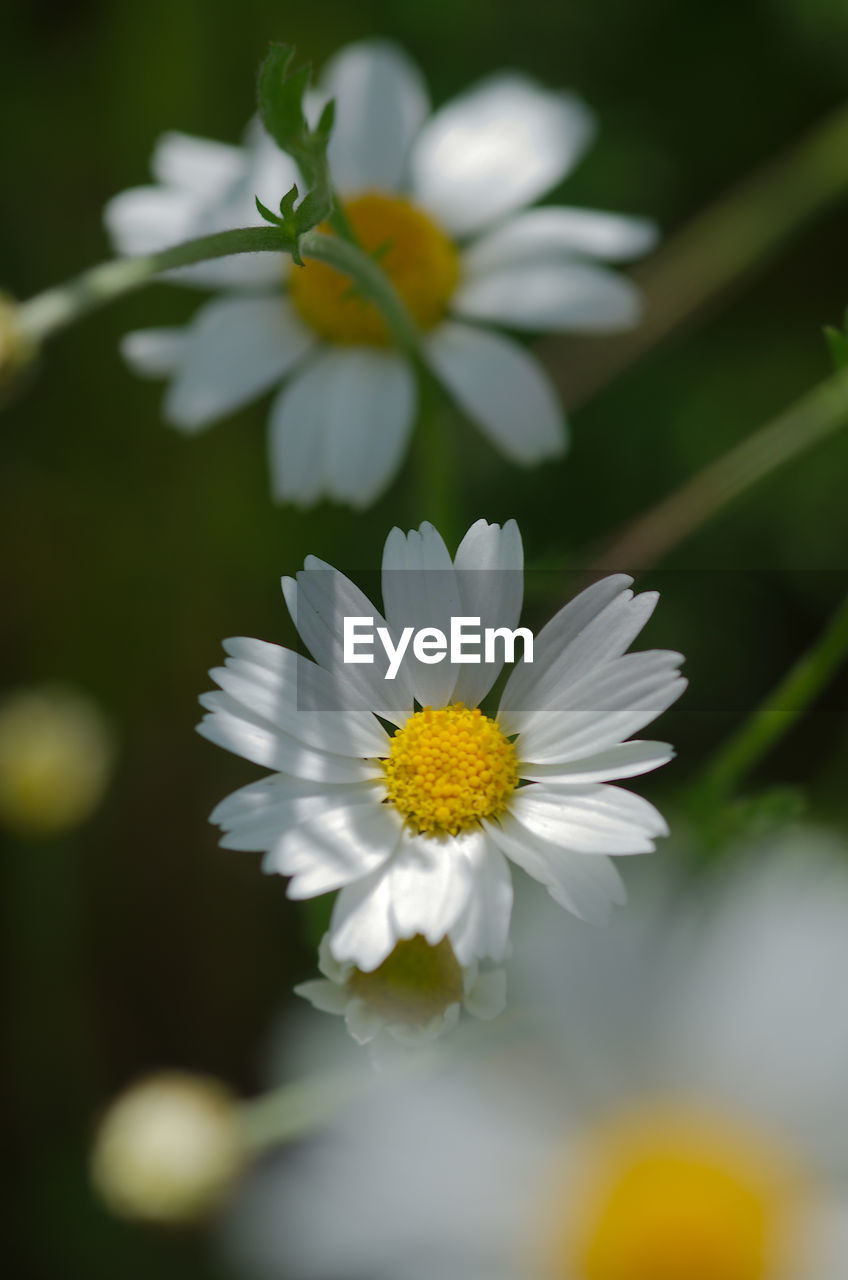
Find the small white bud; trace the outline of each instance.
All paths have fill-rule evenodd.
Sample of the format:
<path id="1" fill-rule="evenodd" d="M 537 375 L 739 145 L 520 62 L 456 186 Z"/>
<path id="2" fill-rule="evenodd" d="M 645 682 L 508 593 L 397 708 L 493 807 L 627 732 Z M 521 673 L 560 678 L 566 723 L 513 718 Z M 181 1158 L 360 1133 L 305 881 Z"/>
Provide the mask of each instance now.
<path id="1" fill-rule="evenodd" d="M 161 1223 L 171 1223 L 195 1219 L 214 1209 L 241 1172 L 245 1157 L 243 1137 L 238 1121 L 236 1101 L 224 1085 L 214 1079 L 175 1072 L 157 1074 L 135 1084 L 113 1103 L 100 1122 L 92 1151 L 91 1168 L 93 1184 L 108 1207 L 119 1216 Z"/>

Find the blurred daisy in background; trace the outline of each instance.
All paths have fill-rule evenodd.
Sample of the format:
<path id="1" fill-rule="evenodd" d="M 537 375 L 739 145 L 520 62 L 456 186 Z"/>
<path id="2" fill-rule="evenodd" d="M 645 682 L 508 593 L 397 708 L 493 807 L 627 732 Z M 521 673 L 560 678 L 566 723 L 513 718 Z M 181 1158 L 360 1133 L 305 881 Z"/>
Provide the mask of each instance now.
<path id="1" fill-rule="evenodd" d="M 284 597 L 300 636 L 316 662 L 260 639 L 225 640 L 226 664 L 210 673 L 221 689 L 200 697 L 207 714 L 198 728 L 209 740 L 277 772 L 232 794 L 212 812 L 227 848 L 264 852 L 263 870 L 289 876 L 288 897 L 307 898 L 340 889 L 329 928 L 328 949 L 335 961 L 371 974 L 404 941 L 420 935 L 433 948 L 446 939 L 461 967 L 485 957 L 499 963 L 507 945 L 513 890 L 507 858 L 544 884 L 562 907 L 592 920 L 604 920 L 612 903 L 624 901 L 623 885 L 608 855 L 649 853 L 668 828 L 653 804 L 609 783 L 657 768 L 674 755 L 667 743 L 625 740 L 675 702 L 687 684 L 677 671 L 683 657 L 671 651 L 625 653 L 654 610 L 658 593 L 633 594 L 626 575 L 607 576 L 574 598 L 535 636 L 533 661 L 516 660 L 492 717 L 478 707 L 504 668 L 507 646 L 497 645 L 493 659 L 476 665 L 404 659 L 394 680 L 386 680 L 386 659 L 366 665 L 344 663 L 343 619 L 370 617 L 397 641 L 404 629 L 436 628 L 449 635 L 452 616 L 479 618 L 483 628 L 516 628 L 523 603 L 523 551 L 517 524 L 491 525 L 481 520 L 470 528 L 452 559 L 440 535 L 429 523 L 406 535 L 394 528 L 384 546 L 382 578 L 385 619 L 351 580 L 312 556 L 297 579 L 283 579 Z"/>
<path id="2" fill-rule="evenodd" d="M 47 685 L 8 692 L 0 701 L 0 823 L 14 834 L 28 838 L 49 838 L 83 823 L 100 803 L 112 771 L 115 747 L 112 730 L 97 705 L 82 692 L 60 685 Z"/>
<path id="3" fill-rule="evenodd" d="M 490 1053 L 467 1053 L 426 1080 L 398 1081 L 363 1102 L 317 1140 L 257 1174 L 228 1223 L 228 1245 L 250 1275 L 420 1280 L 433 1275 L 494 1280 L 834 1280 L 845 1273 L 848 1250 L 848 1008 L 843 997 L 848 961 L 848 851 L 820 835 L 798 833 L 754 861 L 722 869 L 713 885 L 692 894 L 644 894 L 602 936 L 580 926 L 564 931 L 540 898 L 520 922 L 529 931 L 512 979 L 516 1001 L 532 1008 L 524 1023 L 525 1039 L 514 1036 Z"/>
<path id="4" fill-rule="evenodd" d="M 526 209 L 570 173 L 595 135 L 594 118 L 579 98 L 546 89 L 516 72 L 492 75 L 432 114 L 422 75 L 401 49 L 385 41 L 366 41 L 345 47 L 327 66 L 314 102 L 336 99 L 336 123 L 329 150 L 332 173 L 360 246 L 377 255 L 423 334 L 425 360 L 462 409 L 508 460 L 527 466 L 561 454 L 567 441 L 563 414 L 551 381 L 535 357 L 495 327 L 535 332 L 605 332 L 629 327 L 639 319 L 639 300 L 633 285 L 601 263 L 626 261 L 648 251 L 656 241 L 655 227 L 642 218 L 558 206 Z M 275 497 L 305 507 L 326 496 L 362 509 L 392 481 L 405 454 L 417 411 L 416 375 L 408 360 L 393 348 L 383 319 L 340 272 L 315 260 L 298 269 L 279 254 L 237 256 L 177 273 L 198 285 L 230 286 L 226 295 L 204 304 L 187 327 L 128 333 L 121 348 L 133 369 L 145 376 L 170 378 L 163 415 L 183 432 L 196 432 L 280 384 L 270 409 L 270 466 Z M 273 209 L 298 176 L 293 162 L 279 151 L 256 121 L 239 147 L 173 133 L 163 135 L 153 154 L 155 185 L 125 191 L 110 201 L 104 214 L 115 248 L 125 254 L 147 253 L 211 231 L 260 222 L 253 196 Z"/>

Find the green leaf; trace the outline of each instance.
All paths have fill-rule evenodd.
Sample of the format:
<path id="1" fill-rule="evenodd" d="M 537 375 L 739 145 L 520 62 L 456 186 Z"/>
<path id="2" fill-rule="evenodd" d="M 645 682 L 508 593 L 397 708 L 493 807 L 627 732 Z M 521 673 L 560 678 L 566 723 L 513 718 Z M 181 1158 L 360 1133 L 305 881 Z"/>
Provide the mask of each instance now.
<path id="1" fill-rule="evenodd" d="M 296 209 L 293 204 L 298 189 L 289 192 L 281 203 L 281 221 L 272 214 L 270 219 L 290 231 L 295 243 L 298 237 L 330 217 L 334 210 L 334 199 L 326 153 L 335 115 L 335 102 L 329 101 L 323 109 L 317 127 L 310 129 L 303 110 L 303 99 L 309 87 L 311 72 L 309 65 L 292 71 L 294 48 L 283 44 L 273 44 L 260 70 L 258 91 L 260 112 L 265 127 L 281 148 L 295 159 L 309 189 Z M 268 212 L 257 204 L 262 216 L 268 218 Z"/>
<path id="2" fill-rule="evenodd" d="M 266 221 L 278 228 L 284 233 L 286 241 L 284 247 L 291 255 L 296 264 L 302 266 L 303 262 L 300 251 L 299 242 L 301 231 L 298 222 L 298 217 L 293 206 L 298 194 L 298 187 L 294 185 L 280 201 L 280 215 L 275 214 L 262 203 L 258 197 L 254 197 L 257 210 Z"/>
<path id="3" fill-rule="evenodd" d="M 302 108 L 302 99 L 309 82 L 310 70 L 308 66 L 290 74 L 290 69 L 294 56 L 294 48 L 283 44 L 273 44 L 260 69 L 258 88 L 259 109 L 265 127 L 281 148 L 292 155 L 299 148 L 308 129 Z"/>

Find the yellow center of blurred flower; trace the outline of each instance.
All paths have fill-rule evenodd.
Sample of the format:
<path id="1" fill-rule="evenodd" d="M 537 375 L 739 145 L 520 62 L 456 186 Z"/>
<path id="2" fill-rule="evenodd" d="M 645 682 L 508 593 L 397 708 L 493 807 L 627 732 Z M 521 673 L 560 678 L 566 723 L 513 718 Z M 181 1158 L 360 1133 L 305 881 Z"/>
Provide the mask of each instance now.
<path id="1" fill-rule="evenodd" d="M 361 248 L 376 256 L 420 328 L 427 331 L 443 318 L 458 277 L 458 259 L 455 247 L 434 221 L 405 198 L 369 192 L 349 201 L 344 209 Z M 324 263 L 312 260 L 291 272 L 290 296 L 304 320 L 324 338 L 334 343 L 384 346 L 390 344 L 390 333 L 377 308 L 358 293 L 347 275 Z M 333 234 L 325 224 L 320 230 Z"/>
<path id="2" fill-rule="evenodd" d="M 799 1198 L 799 1179 L 762 1137 L 686 1111 L 660 1110 L 620 1120 L 594 1140 L 580 1169 L 573 1218 L 564 1226 L 562 1213 L 548 1271 L 559 1280 L 716 1280 L 768 1280 L 784 1274 L 795 1209 Z"/>
<path id="3" fill-rule="evenodd" d="M 518 782 L 517 763 L 514 747 L 495 722 L 476 708 L 470 709 L 459 703 L 435 710 L 429 706 L 411 716 L 403 728 L 396 731 L 391 740 L 390 756 L 384 762 L 388 797 L 416 830 L 429 835 L 453 835 L 503 811 Z"/>
<path id="4" fill-rule="evenodd" d="M 384 962 L 370 974 L 355 968 L 347 981 L 348 989 L 367 1003 L 369 1007 L 388 1021 L 421 1027 L 443 1013 L 452 1005 L 461 1001 L 463 993 L 462 970 L 446 937 L 433 947 L 419 934 L 410 939 L 400 941 Z"/>
<path id="5" fill-rule="evenodd" d="M 0 822 L 24 837 L 47 837 L 69 829 L 87 818 L 101 799 L 111 767 L 113 752 L 111 734 L 97 707 L 81 694 L 58 687 L 46 687 L 12 693 L 0 706 Z"/>

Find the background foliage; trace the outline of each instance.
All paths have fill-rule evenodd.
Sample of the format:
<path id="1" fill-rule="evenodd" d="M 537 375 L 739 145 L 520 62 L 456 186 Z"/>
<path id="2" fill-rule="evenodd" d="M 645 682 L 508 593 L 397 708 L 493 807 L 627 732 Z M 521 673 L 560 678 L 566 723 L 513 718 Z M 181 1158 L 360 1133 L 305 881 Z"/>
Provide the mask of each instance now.
<path id="1" fill-rule="evenodd" d="M 257 772 L 195 736 L 196 700 L 228 634 L 292 642 L 277 583 L 312 551 L 350 570 L 373 568 L 390 525 L 412 527 L 430 514 L 410 458 L 398 484 L 365 518 L 325 505 L 304 516 L 269 505 L 262 403 L 190 441 L 160 423 L 158 385 L 138 383 L 120 363 L 116 340 L 125 329 L 181 321 L 199 302 L 196 293 L 158 286 L 90 319 L 54 343 L 38 381 L 3 419 L 0 435 L 0 646 L 3 688 L 55 678 L 77 682 L 108 708 L 122 741 L 118 773 L 104 808 L 77 836 L 55 845 L 9 846 L 3 861 L 10 1004 L 6 1072 L 16 1165 L 10 1211 L 15 1277 L 222 1277 L 201 1235 L 151 1235 L 110 1220 L 90 1196 L 84 1163 L 92 1118 L 106 1099 L 139 1073 L 165 1064 L 212 1072 L 248 1092 L 260 1083 L 261 1044 L 292 983 L 312 972 L 314 922 L 285 900 L 283 882 L 258 876 L 258 856 L 220 851 L 206 819 L 215 801 Z M 253 108 L 255 71 L 270 39 L 285 39 L 318 64 L 344 41 L 378 33 L 399 39 L 424 67 L 437 103 L 486 72 L 509 64 L 584 95 L 601 116 L 601 138 L 562 194 L 568 202 L 655 216 L 668 232 L 811 126 L 845 95 L 848 59 L 838 51 L 846 20 L 829 0 L 727 0 L 681 5 L 673 0 L 522 0 L 339 0 L 299 6 L 267 0 L 11 0 L 0 22 L 4 197 L 0 211 L 0 279 L 23 298 L 107 255 L 99 211 L 113 192 L 146 181 L 153 139 L 169 127 L 235 142 Z M 848 299 L 846 209 L 828 214 L 705 323 L 667 344 L 573 415 L 574 445 L 566 464 L 518 474 L 468 432 L 451 441 L 464 520 L 519 518 L 531 564 L 546 568 L 547 600 L 533 602 L 539 621 L 571 590 L 582 550 L 755 427 L 829 371 L 821 326 L 839 322 Z M 839 436 L 760 488 L 638 582 L 666 592 L 647 642 L 685 650 L 693 689 L 661 723 L 680 760 L 644 789 L 664 803 L 818 631 L 846 588 L 848 439 Z M 803 785 L 813 815 L 843 822 L 848 682 L 843 678 L 767 764 L 757 783 Z M 546 344 L 555 374 L 569 343 Z"/>

